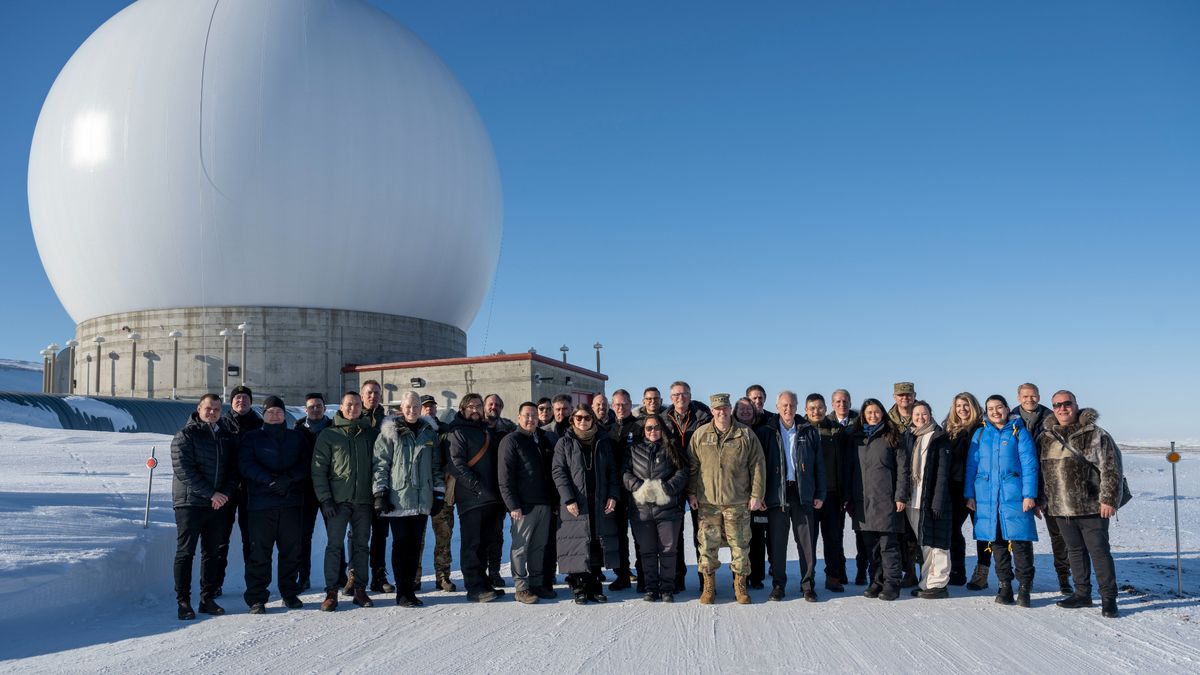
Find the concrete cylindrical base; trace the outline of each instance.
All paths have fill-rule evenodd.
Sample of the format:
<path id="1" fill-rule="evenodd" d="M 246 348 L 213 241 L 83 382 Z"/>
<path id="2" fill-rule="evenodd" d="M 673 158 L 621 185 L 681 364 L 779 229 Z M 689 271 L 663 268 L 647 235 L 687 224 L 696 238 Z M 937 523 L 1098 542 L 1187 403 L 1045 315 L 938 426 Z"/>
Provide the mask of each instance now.
<path id="1" fill-rule="evenodd" d="M 409 317 L 357 311 L 276 307 L 222 307 L 143 311 L 115 314 L 87 320 L 77 326 L 73 384 L 63 381 L 55 390 L 88 395 L 107 395 L 144 398 L 168 398 L 195 399 L 208 392 L 223 394 L 243 382 L 255 391 L 256 400 L 267 394 L 281 395 L 289 405 L 302 405 L 305 392 L 322 392 L 333 406 L 340 397 L 343 365 L 443 358 L 466 356 L 466 332 L 446 324 Z M 130 333 L 138 333 L 135 359 Z M 243 352 L 243 336 L 237 325 L 247 323 Z M 59 367 L 65 372 L 69 349 Z M 173 330 L 183 333 L 178 339 L 169 336 Z M 237 369 L 236 374 L 226 374 L 231 366 Z M 94 341 L 97 336 L 105 338 L 99 345 Z"/>

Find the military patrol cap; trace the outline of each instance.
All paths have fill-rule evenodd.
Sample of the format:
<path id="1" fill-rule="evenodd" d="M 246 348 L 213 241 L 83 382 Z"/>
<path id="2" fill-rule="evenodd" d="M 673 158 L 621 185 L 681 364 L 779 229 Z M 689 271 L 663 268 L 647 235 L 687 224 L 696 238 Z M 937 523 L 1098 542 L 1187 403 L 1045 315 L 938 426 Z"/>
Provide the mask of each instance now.
<path id="1" fill-rule="evenodd" d="M 894 395 L 903 394 L 911 394 L 915 395 L 915 385 L 911 382 L 898 382 L 894 384 Z"/>
<path id="2" fill-rule="evenodd" d="M 731 407 L 730 394 L 726 393 L 718 393 L 710 396 L 710 407 L 713 408 Z"/>

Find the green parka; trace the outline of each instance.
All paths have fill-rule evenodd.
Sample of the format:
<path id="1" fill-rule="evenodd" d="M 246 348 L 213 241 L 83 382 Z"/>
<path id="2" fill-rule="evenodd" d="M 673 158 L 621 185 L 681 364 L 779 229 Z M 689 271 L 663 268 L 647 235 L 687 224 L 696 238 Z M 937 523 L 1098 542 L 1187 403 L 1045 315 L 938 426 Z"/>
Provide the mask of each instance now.
<path id="1" fill-rule="evenodd" d="M 371 420 L 361 416 L 353 420 L 346 419 L 339 410 L 335 415 L 332 425 L 323 430 L 316 439 L 312 462 L 312 475 L 314 491 L 319 502 L 351 503 L 359 505 L 373 505 L 373 449 L 379 430 L 371 426 Z"/>

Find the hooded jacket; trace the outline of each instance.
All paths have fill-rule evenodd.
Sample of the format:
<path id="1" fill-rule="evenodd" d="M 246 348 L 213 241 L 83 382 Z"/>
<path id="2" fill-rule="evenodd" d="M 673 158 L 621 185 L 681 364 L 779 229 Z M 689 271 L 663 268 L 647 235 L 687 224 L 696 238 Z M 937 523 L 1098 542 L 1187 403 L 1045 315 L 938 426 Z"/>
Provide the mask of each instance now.
<path id="1" fill-rule="evenodd" d="M 988 421 L 973 436 L 968 455 L 964 488 L 965 499 L 976 499 L 975 539 L 990 542 L 997 538 L 998 526 L 1000 538 L 1012 541 L 1038 541 L 1034 511 L 1023 511 L 1023 499 L 1037 499 L 1039 478 L 1037 451 L 1022 419 L 1009 419 L 1000 429 Z"/>
<path id="2" fill-rule="evenodd" d="M 211 500 L 214 493 L 219 492 L 231 498 L 237 484 L 235 439 L 225 426 L 218 423 L 215 428 L 200 419 L 198 412 L 193 412 L 184 427 L 174 435 L 171 445 L 171 456 L 173 472 L 172 489 L 173 507 L 212 507 Z"/>
<path id="3" fill-rule="evenodd" d="M 371 425 L 371 420 L 363 415 L 352 420 L 345 418 L 339 410 L 334 416 L 333 423 L 318 435 L 315 445 L 311 469 L 314 490 L 319 502 L 351 503 L 363 506 L 373 505 L 372 479 L 373 475 L 373 449 L 379 430 Z"/>
<path id="4" fill-rule="evenodd" d="M 1099 515 L 1101 503 L 1117 508 L 1121 501 L 1123 471 L 1121 454 L 1118 447 L 1109 434 L 1096 424 L 1099 414 L 1094 408 L 1083 408 L 1079 413 L 1077 421 L 1071 425 L 1059 425 L 1055 419 L 1046 428 L 1039 440 L 1040 467 L 1043 481 L 1047 515 L 1065 517 Z"/>
<path id="5" fill-rule="evenodd" d="M 380 432 L 373 446 L 373 494 L 385 493 L 392 508 L 381 515 L 388 517 L 403 517 L 427 514 L 431 511 L 435 493 L 445 493 L 444 470 L 437 431 L 424 419 L 418 418 L 416 431 L 410 430 L 401 417 L 388 417 L 380 424 Z"/>

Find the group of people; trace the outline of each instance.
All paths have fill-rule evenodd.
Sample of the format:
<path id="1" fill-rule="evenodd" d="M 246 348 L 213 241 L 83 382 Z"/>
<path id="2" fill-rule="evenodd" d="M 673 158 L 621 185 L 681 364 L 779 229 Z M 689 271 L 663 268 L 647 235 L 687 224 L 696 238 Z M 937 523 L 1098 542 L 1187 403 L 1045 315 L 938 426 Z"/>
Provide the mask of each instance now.
<path id="1" fill-rule="evenodd" d="M 856 583 L 868 598 L 896 600 L 904 587 L 923 600 L 947 598 L 952 584 L 983 591 L 994 559 L 1000 604 L 1030 606 L 1037 518 L 1045 518 L 1064 608 L 1092 607 L 1091 575 L 1094 567 L 1104 617 L 1115 617 L 1117 587 L 1108 538 L 1110 519 L 1129 498 L 1117 445 L 1069 390 L 1057 391 L 1047 409 L 1034 384 L 1021 384 L 1013 410 L 1002 395 L 989 396 L 982 407 L 971 393 L 958 393 L 941 425 L 910 382 L 895 383 L 891 408 L 872 397 L 855 410 L 845 389 L 833 392 L 830 412 L 822 394 L 778 393 L 775 413 L 765 411 L 766 391 L 754 384 L 735 402 L 729 394 L 713 394 L 709 406 L 693 400 L 687 382 L 672 383 L 666 405 L 657 387 L 646 387 L 639 409 L 624 388 L 576 405 L 568 395 L 519 404 L 514 422 L 503 417 L 504 403 L 498 395 L 466 394 L 448 423 L 439 419 L 436 400 L 408 391 L 387 416 L 378 381 L 345 393 L 331 419 L 320 393 L 306 396 L 305 417 L 289 428 L 282 399 L 268 396 L 258 417 L 249 388 L 236 388 L 224 415 L 220 397 L 207 394 L 172 443 L 173 493 L 178 535 L 175 577 L 179 619 L 192 619 L 191 578 L 195 549 L 201 547 L 199 611 L 217 615 L 234 520 L 242 532 L 247 604 L 251 613 L 265 614 L 274 557 L 278 592 L 288 609 L 304 606 L 298 595 L 310 586 L 311 543 L 318 512 L 326 525 L 323 611 L 336 611 L 340 591 L 362 607 L 374 605 L 367 592 L 394 594 L 398 606 L 418 607 L 427 519 L 433 519 L 436 588 L 457 591 L 450 577 L 450 542 L 457 510 L 462 578 L 468 600 L 484 603 L 505 594 L 500 565 L 505 519 L 509 519 L 510 567 L 516 600 L 527 605 L 556 597 L 557 574 L 564 574 L 575 603 L 606 602 L 603 568 L 616 572 L 608 591 L 634 588 L 648 602 L 672 602 L 686 587 L 684 512 L 690 506 L 702 605 L 715 602 L 719 548 L 730 547 L 734 598 L 745 605 L 770 575 L 770 602 L 785 599 L 789 539 L 799 550 L 800 590 L 805 601 L 816 602 L 816 547 L 823 541 L 825 589 L 841 594 L 849 583 L 843 538 L 848 518 L 856 538 Z M 972 519 L 978 564 L 967 580 L 963 524 Z M 387 539 L 390 534 L 394 585 L 387 580 Z"/>

